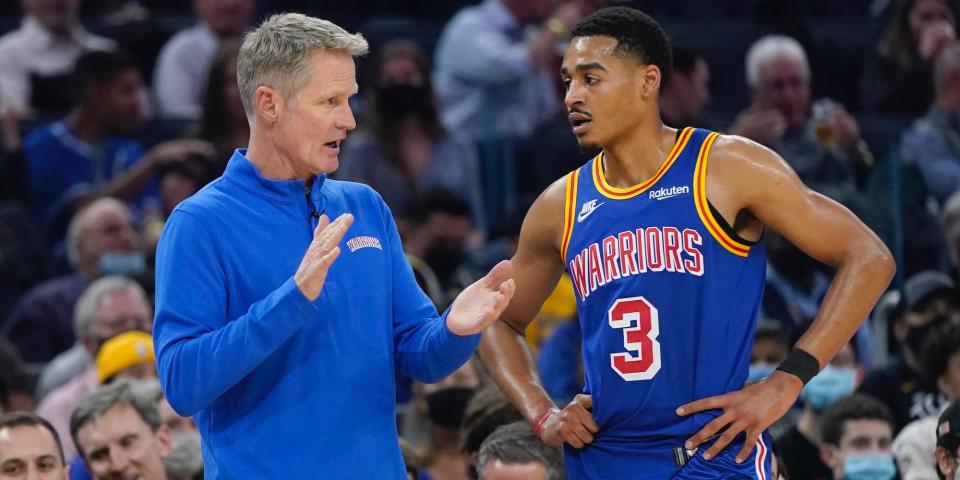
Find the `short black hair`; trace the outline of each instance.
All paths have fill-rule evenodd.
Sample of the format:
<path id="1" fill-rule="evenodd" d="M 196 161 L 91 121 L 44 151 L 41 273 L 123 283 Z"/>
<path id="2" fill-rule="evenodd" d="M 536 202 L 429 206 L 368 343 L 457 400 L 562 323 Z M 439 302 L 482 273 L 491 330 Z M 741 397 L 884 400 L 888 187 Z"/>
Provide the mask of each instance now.
<path id="1" fill-rule="evenodd" d="M 854 393 L 838 400 L 828 406 L 823 412 L 820 420 L 823 442 L 830 445 L 839 446 L 845 425 L 848 421 L 865 420 L 882 420 L 891 426 L 891 433 L 893 429 L 894 423 L 893 417 L 888 407 L 880 401 L 873 397 L 862 393 Z"/>
<path id="2" fill-rule="evenodd" d="M 661 84 L 666 86 L 671 76 L 673 63 L 671 46 L 667 35 L 660 25 L 650 16 L 638 10 L 627 7 L 609 7 L 598 10 L 577 23 L 571 30 L 571 37 L 608 36 L 618 41 L 616 52 L 622 55 L 632 57 L 645 64 L 658 66 L 661 72 Z"/>
<path id="3" fill-rule="evenodd" d="M 62 465 L 67 465 L 61 440 L 53 426 L 45 419 L 34 414 L 23 412 L 12 412 L 0 415 L 0 430 L 24 426 L 31 427 L 40 427 L 46 429 L 53 437 L 55 441 L 60 459 Z"/>
<path id="4" fill-rule="evenodd" d="M 80 56 L 75 64 L 73 74 L 73 82 L 77 99 L 82 98 L 89 87 L 106 84 L 122 73 L 137 69 L 137 63 L 124 52 L 92 51 Z"/>
<path id="5" fill-rule="evenodd" d="M 946 373 L 948 367 L 949 359 L 956 353 L 960 352 L 960 325 L 952 321 L 948 321 L 936 327 L 928 336 L 921 357 L 921 363 L 924 373 L 935 386 L 937 379 Z"/>

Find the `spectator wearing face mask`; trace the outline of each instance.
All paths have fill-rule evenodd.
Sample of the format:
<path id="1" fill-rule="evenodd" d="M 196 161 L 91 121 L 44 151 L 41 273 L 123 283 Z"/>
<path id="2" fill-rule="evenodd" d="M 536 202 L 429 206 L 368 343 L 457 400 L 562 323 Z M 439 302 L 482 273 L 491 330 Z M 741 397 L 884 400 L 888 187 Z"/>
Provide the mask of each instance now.
<path id="1" fill-rule="evenodd" d="M 468 202 L 475 224 L 481 228 L 485 225 L 477 153 L 470 143 L 448 131 L 440 118 L 427 60 L 421 51 L 409 41 L 397 40 L 386 45 L 372 67 L 371 81 L 366 90 L 366 128 L 352 134 L 343 144 L 340 160 L 339 178 L 368 184 L 378 192 L 394 213 L 401 213 L 405 205 L 418 193 L 439 187 L 449 190 Z"/>
<path id="2" fill-rule="evenodd" d="M 140 247 L 140 238 L 134 227 L 130 212 L 125 204 L 112 198 L 101 198 L 90 203 L 75 215 L 70 224 L 67 235 L 68 257 L 74 273 L 53 278 L 35 287 L 25 295 L 13 309 L 6 321 L 0 328 L 0 334 L 8 338 L 19 350 L 27 363 L 46 363 L 65 351 L 70 352 L 70 361 L 53 363 L 60 364 L 55 370 L 67 371 L 56 375 L 56 380 L 46 378 L 46 374 L 41 376 L 39 388 L 42 394 L 67 380 L 84 367 L 75 368 L 78 358 L 88 364 L 92 359 L 84 356 L 82 347 L 75 345 L 74 306 L 81 294 L 91 282 L 103 275 L 122 274 L 133 277 L 143 272 L 144 260 Z"/>
<path id="3" fill-rule="evenodd" d="M 438 298 L 433 298 L 439 308 L 445 308 L 456 296 L 459 292 L 473 281 L 477 275 L 467 267 L 467 250 L 476 240 L 478 233 L 473 226 L 470 207 L 464 200 L 451 191 L 439 189 L 434 189 L 418 195 L 412 199 L 397 222 L 402 239 L 405 253 L 415 269 L 429 272 L 427 276 L 433 276 L 437 282 Z"/>
<path id="4" fill-rule="evenodd" d="M 947 402 L 946 397 L 923 374 L 921 362 L 924 345 L 931 331 L 937 326 L 945 322 L 960 311 L 960 301 L 953 280 L 940 272 L 926 271 L 915 274 L 906 281 L 901 297 L 902 301 L 901 312 L 894 320 L 893 335 L 902 346 L 902 356 L 886 367 L 869 373 L 860 386 L 858 391 L 871 395 L 885 404 L 893 412 L 895 434 L 912 421 L 938 414 Z"/>
<path id="5" fill-rule="evenodd" d="M 922 370 L 944 395 L 952 402 L 960 397 L 960 324 L 947 322 L 931 332 L 923 350 L 922 361 Z M 893 444 L 893 451 L 901 471 L 901 480 L 916 480 L 931 479 L 936 476 L 936 460 L 935 456 L 938 419 L 936 415 L 932 415 L 910 423 L 897 435 Z"/>
<path id="6" fill-rule="evenodd" d="M 898 473 L 891 450 L 893 422 L 890 411 L 881 403 L 875 399 L 862 394 L 854 394 L 836 401 L 824 410 L 819 424 L 824 438 L 820 450 L 823 462 L 830 468 L 831 474 L 827 478 L 834 480 L 858 479 L 867 480 L 893 480 Z"/>
<path id="7" fill-rule="evenodd" d="M 830 478 L 831 470 L 821 459 L 820 450 L 823 440 L 820 424 L 822 413 L 831 403 L 853 393 L 860 373 L 853 344 L 849 343 L 841 349 L 834 359 L 807 384 L 801 392 L 800 397 L 804 404 L 801 416 L 794 426 L 775 440 L 775 447 L 788 478 L 805 479 Z"/>
<path id="8" fill-rule="evenodd" d="M 467 473 L 469 458 L 461 450 L 461 426 L 467 405 L 476 390 L 481 385 L 477 370 L 472 361 L 466 363 L 451 375 L 436 383 L 420 385 L 418 397 L 422 398 L 421 410 L 425 407 L 427 418 L 429 422 L 429 444 L 425 451 L 421 473 L 422 477 L 439 480 L 467 480 Z"/>

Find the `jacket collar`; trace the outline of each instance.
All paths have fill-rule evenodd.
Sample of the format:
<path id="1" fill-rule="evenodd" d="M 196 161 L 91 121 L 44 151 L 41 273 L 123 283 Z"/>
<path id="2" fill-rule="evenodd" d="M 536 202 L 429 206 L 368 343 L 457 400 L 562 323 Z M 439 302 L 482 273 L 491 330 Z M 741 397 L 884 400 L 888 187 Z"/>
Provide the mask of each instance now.
<path id="1" fill-rule="evenodd" d="M 249 190 L 270 200 L 281 203 L 287 203 L 302 202 L 305 197 L 304 181 L 298 179 L 290 180 L 276 180 L 263 177 L 257 168 L 245 155 L 247 150 L 242 148 L 236 150 L 230 159 L 224 173 L 224 177 L 239 184 Z M 321 174 L 316 176 L 311 189 L 311 196 L 316 203 L 320 198 L 320 192 L 327 175 Z"/>

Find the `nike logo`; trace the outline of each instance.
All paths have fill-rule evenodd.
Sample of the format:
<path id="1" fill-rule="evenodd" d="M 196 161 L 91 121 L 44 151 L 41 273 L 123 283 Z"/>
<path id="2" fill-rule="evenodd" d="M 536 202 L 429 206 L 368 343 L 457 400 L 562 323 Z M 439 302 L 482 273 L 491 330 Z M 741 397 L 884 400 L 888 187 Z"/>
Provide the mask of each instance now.
<path id="1" fill-rule="evenodd" d="M 670 188 L 662 187 L 657 190 L 653 190 L 649 192 L 649 199 L 662 200 L 689 193 L 689 186 L 671 186 Z"/>
<path id="2" fill-rule="evenodd" d="M 599 203 L 594 199 L 586 202 L 582 205 L 582 208 L 577 217 L 577 223 L 579 223 L 586 219 L 589 216 L 598 208 L 604 204 L 603 202 Z"/>

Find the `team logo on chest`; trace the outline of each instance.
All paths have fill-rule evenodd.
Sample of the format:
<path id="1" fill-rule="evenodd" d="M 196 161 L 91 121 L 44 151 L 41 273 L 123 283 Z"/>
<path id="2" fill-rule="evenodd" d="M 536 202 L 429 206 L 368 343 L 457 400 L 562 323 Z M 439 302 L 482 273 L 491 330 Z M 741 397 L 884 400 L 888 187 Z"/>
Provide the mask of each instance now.
<path id="1" fill-rule="evenodd" d="M 382 246 L 380 240 L 371 236 L 357 236 L 347 241 L 347 246 L 351 253 L 360 249 L 367 248 L 373 248 L 382 250 Z"/>

